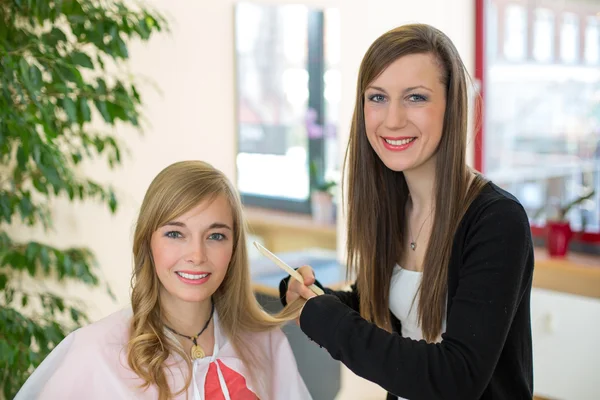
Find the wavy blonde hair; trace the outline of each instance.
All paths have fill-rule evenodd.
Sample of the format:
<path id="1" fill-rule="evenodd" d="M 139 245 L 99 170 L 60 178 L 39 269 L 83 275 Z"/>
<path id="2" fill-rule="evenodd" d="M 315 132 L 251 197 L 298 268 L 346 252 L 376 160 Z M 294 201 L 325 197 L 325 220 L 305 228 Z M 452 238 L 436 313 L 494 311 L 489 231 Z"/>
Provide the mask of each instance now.
<path id="1" fill-rule="evenodd" d="M 152 234 L 165 223 L 177 218 L 202 202 L 223 195 L 228 199 L 233 214 L 233 252 L 226 275 L 222 283 L 212 297 L 221 328 L 248 369 L 250 376 L 259 387 L 266 387 L 270 374 L 268 360 L 263 356 L 252 352 L 247 333 L 266 332 L 298 317 L 303 301 L 294 302 L 275 316 L 270 315 L 261 308 L 252 291 L 246 243 L 246 228 L 240 199 L 227 177 L 220 171 L 205 162 L 197 161 L 183 161 L 170 165 L 159 173 L 149 186 L 143 201 L 135 229 L 133 246 L 134 268 L 132 279 L 131 301 L 133 312 L 127 352 L 128 365 L 144 381 L 143 388 L 157 385 L 160 400 L 166 400 L 187 390 L 191 382 L 192 365 L 188 355 L 167 339 L 164 330 L 159 289 L 161 284 L 155 270 L 150 244 Z M 189 373 L 182 389 L 174 394 L 169 386 L 166 373 L 166 361 L 171 353 L 178 353 L 186 362 Z M 255 371 L 265 371 L 259 380 Z"/>

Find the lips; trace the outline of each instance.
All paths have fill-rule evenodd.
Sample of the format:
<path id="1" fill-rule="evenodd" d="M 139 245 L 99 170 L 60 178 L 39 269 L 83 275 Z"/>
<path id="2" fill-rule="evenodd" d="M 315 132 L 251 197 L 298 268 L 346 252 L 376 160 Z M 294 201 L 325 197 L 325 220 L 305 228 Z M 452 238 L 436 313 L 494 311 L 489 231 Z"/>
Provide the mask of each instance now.
<path id="1" fill-rule="evenodd" d="M 177 271 L 176 274 L 187 279 L 201 279 L 206 277 L 211 274 L 207 273 L 192 273 L 180 271 Z"/>
<path id="2" fill-rule="evenodd" d="M 189 284 L 195 285 L 199 285 L 205 283 L 210 278 L 211 274 L 207 272 L 182 271 L 181 271 L 176 271 L 175 273 L 182 282 Z"/>
<path id="3" fill-rule="evenodd" d="M 407 149 L 411 147 L 415 142 L 417 138 L 415 137 L 381 137 L 382 141 L 385 148 L 392 151 L 402 151 Z"/>

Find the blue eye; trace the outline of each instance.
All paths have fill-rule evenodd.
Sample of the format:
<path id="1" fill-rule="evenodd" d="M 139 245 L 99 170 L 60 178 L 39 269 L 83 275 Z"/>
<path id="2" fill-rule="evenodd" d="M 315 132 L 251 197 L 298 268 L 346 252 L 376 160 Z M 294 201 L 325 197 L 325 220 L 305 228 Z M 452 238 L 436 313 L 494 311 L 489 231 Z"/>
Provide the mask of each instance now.
<path id="1" fill-rule="evenodd" d="M 177 239 L 182 237 L 182 235 L 180 232 L 176 231 L 168 231 L 170 232 L 166 232 L 165 235 L 166 237 L 174 239 Z"/>
<path id="2" fill-rule="evenodd" d="M 210 240 L 221 241 L 226 239 L 226 236 L 220 233 L 214 233 L 209 236 L 209 238 Z"/>
<path id="3" fill-rule="evenodd" d="M 380 94 L 374 94 L 370 96 L 369 95 L 368 99 L 373 102 L 378 103 L 385 101 L 385 96 Z"/>
<path id="4" fill-rule="evenodd" d="M 412 102 L 420 102 L 427 101 L 427 97 L 424 96 L 419 94 L 412 94 L 408 96 L 408 100 Z"/>

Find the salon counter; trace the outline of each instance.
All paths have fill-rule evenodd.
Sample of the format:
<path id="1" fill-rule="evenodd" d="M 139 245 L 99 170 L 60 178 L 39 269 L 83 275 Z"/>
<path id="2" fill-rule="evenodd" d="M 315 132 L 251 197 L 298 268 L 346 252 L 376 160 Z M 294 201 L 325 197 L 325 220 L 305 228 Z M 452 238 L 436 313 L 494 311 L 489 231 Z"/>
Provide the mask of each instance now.
<path id="1" fill-rule="evenodd" d="M 337 243 L 337 233 L 335 224 L 323 224 L 314 222 L 309 215 L 275 211 L 251 207 L 247 207 L 245 211 L 250 233 L 262 238 L 264 245 L 274 253 L 293 252 L 313 248 L 328 250 L 335 252 Z M 550 258 L 544 248 L 536 248 L 534 278 L 533 286 L 537 288 L 600 299 L 600 256 L 592 256 L 570 253 L 564 258 Z M 276 287 L 256 282 L 256 290 L 272 296 Z M 329 282 L 336 287 L 342 287 L 345 283 L 343 279 L 344 273 L 336 274 L 341 278 L 335 282 Z"/>

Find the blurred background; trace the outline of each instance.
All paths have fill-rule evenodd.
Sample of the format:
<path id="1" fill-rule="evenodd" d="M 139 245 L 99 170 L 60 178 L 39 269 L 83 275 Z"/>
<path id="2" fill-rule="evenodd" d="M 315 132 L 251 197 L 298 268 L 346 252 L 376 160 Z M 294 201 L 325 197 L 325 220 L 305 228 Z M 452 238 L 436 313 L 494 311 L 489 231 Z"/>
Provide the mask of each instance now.
<path id="1" fill-rule="evenodd" d="M 345 224 L 340 177 L 353 109 L 359 64 L 370 43 L 387 30 L 408 22 L 430 23 L 445 32 L 455 43 L 474 81 L 469 95 L 473 108 L 468 151 L 470 164 L 518 197 L 528 211 L 536 245 L 536 261 L 532 307 L 536 397 L 548 399 L 599 399 L 600 389 L 596 372 L 600 366 L 600 87 L 600 0 L 373 0 L 235 1 L 231 0 L 127 1 L 0 1 L 0 91 L 0 150 L 3 161 L 0 172 L 0 384 L 6 399 L 60 338 L 78 325 L 99 319 L 129 304 L 133 224 L 147 186 L 158 172 L 175 161 L 200 158 L 225 172 L 242 195 L 252 241 L 258 240 L 293 266 L 311 263 L 323 283 L 344 289 Z M 291 326 L 286 330 L 304 377 L 315 399 L 385 399 L 384 390 L 353 375 Z M 283 273 L 249 247 L 256 295 L 267 309 L 278 310 L 277 285 Z"/>

